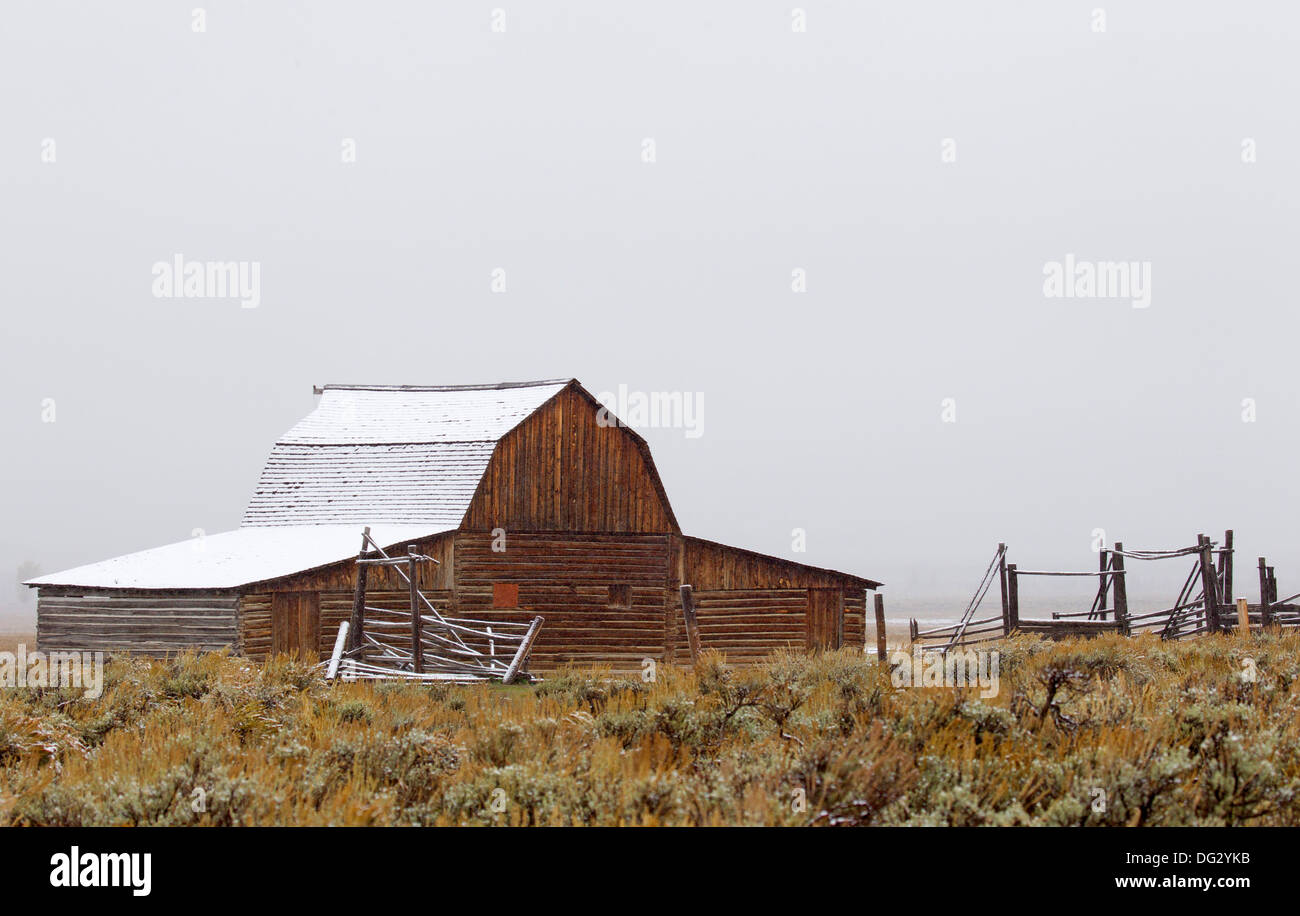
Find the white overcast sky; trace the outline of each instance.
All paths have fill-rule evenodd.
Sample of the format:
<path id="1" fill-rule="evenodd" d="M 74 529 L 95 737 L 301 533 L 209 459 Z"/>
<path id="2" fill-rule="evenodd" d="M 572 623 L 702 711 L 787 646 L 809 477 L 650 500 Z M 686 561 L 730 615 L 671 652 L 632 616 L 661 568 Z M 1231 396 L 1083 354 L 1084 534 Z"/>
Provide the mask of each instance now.
<path id="1" fill-rule="evenodd" d="M 1260 552 L 1275 560 L 1283 592 L 1300 587 L 1300 528 L 1291 509 L 1300 405 L 1296 287 L 1300 6 L 1278 2 L 805 2 L 807 32 L 792 30 L 792 2 L 205 3 L 206 32 L 192 31 L 191 4 L 10 2 L 0 23 L 0 251 L 4 301 L 0 561 L 10 576 L 24 560 L 50 571 L 236 526 L 272 441 L 314 406 L 313 383 L 464 383 L 576 376 L 589 388 L 703 392 L 704 436 L 646 430 L 680 523 L 690 533 L 882 579 L 897 597 L 940 597 L 972 588 L 998 540 L 1026 567 L 1093 568 L 1092 529 L 1136 547 L 1174 547 L 1234 526 L 1245 583 Z M 260 261 L 261 305 L 151 296 L 151 266 L 180 252 L 188 259 Z M 1152 304 L 1043 297 L 1043 265 L 1065 258 L 1151 262 Z M 1134 583 L 1130 591 L 1177 589 L 1181 567 Z M 791 554 L 791 529 L 807 530 L 807 553 Z M 357 162 L 341 163 L 343 138 L 356 139 Z M 807 271 L 807 293 L 791 292 L 793 269 Z M 956 399 L 957 423 L 942 423 L 943 399 Z M 495 268 L 506 271 L 507 293 L 490 291 Z M 55 399 L 56 423 L 41 422 L 45 398 Z M 1256 422 L 1242 422 L 1244 398 L 1255 398 Z M 955 140 L 956 162 L 941 161 L 944 138 Z M 506 32 L 492 31 L 493 8 L 504 9 Z M 1258 161 L 1242 162 L 1244 139 L 1254 140 Z M 656 162 L 642 162 L 644 139 L 655 140 Z"/>

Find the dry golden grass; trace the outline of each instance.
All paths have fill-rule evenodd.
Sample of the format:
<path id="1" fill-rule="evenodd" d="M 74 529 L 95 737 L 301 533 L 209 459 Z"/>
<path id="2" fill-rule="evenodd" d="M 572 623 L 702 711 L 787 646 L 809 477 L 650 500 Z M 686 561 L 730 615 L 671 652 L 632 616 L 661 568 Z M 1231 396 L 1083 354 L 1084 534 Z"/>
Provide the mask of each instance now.
<path id="1" fill-rule="evenodd" d="M 875 662 L 849 650 L 817 656 L 780 655 L 761 668 L 733 671 L 711 656 L 695 672 L 661 668 L 656 683 L 613 679 L 600 670 L 564 671 L 533 688 L 326 684 L 308 667 L 283 658 L 262 666 L 221 655 L 188 656 L 164 662 L 124 659 L 110 664 L 104 696 L 93 700 L 53 689 L 0 691 L 0 824 L 1142 824 L 1297 824 L 1300 781 L 1300 636 L 1258 635 L 1163 644 L 1152 637 L 1050 644 L 1023 637 L 1000 645 L 1001 692 L 983 701 L 976 690 L 895 688 Z"/>
<path id="2" fill-rule="evenodd" d="M 11 652 L 15 651 L 19 645 L 24 645 L 33 649 L 36 645 L 35 635 L 30 633 L 18 633 L 0 632 L 0 651 L 7 651 Z"/>

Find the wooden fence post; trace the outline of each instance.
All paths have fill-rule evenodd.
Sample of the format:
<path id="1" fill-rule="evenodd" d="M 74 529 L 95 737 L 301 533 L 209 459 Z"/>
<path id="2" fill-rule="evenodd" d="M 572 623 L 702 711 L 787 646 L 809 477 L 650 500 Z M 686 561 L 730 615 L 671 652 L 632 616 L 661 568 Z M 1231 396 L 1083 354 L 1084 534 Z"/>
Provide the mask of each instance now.
<path id="1" fill-rule="evenodd" d="M 999 569 L 999 577 L 1001 596 L 1001 606 L 1004 631 L 1004 636 L 1010 632 L 1010 612 L 1008 586 L 1007 567 L 1005 556 L 1007 546 L 1003 543 L 999 543 L 998 548 L 1000 554 Z"/>
<path id="2" fill-rule="evenodd" d="M 538 616 L 532 620 L 515 654 L 503 675 L 501 683 L 506 686 L 512 683 L 525 665 L 537 635 L 544 621 L 543 617 Z"/>
<path id="3" fill-rule="evenodd" d="M 1117 541 L 1114 545 L 1110 564 L 1113 575 L 1114 612 L 1119 632 L 1123 635 L 1130 635 L 1128 618 L 1127 595 L 1127 587 L 1123 553 L 1123 543 Z"/>
<path id="4" fill-rule="evenodd" d="M 1198 534 L 1198 544 L 1200 557 L 1202 585 L 1204 596 L 1206 619 L 1206 626 L 1209 632 L 1219 632 L 1221 628 L 1218 610 L 1217 593 L 1217 585 L 1211 540 L 1206 535 Z"/>
<path id="5" fill-rule="evenodd" d="M 1269 591 L 1268 570 L 1265 557 L 1258 557 L 1258 564 L 1260 599 L 1260 609 L 1262 625 L 1266 627 L 1270 625 L 1272 616 L 1271 609 L 1271 603 L 1269 599 Z"/>
<path id="6" fill-rule="evenodd" d="M 1098 611 L 1101 619 L 1105 620 L 1107 613 L 1107 600 L 1111 587 L 1111 577 L 1107 575 L 1110 568 L 1110 552 L 1103 546 L 1099 551 L 1099 590 Z"/>
<path id="7" fill-rule="evenodd" d="M 1225 601 L 1232 601 L 1234 593 L 1233 557 L 1234 553 L 1233 544 L 1233 530 L 1229 529 L 1225 531 L 1224 550 L 1222 562 L 1222 570 L 1223 596 Z"/>
<path id="8" fill-rule="evenodd" d="M 692 666 L 698 665 L 700 652 L 699 635 L 692 586 L 684 583 L 680 588 L 682 608 Z"/>
<path id="9" fill-rule="evenodd" d="M 874 596 L 874 606 L 876 626 L 877 661 L 881 664 L 885 664 L 887 648 L 887 639 L 883 597 L 877 592 Z"/>
<path id="10" fill-rule="evenodd" d="M 364 633 L 364 614 L 368 567 L 358 563 L 356 569 L 356 582 L 353 607 L 348 636 L 348 649 L 356 649 L 361 644 Z M 364 529 L 358 560 L 364 560 L 368 555 L 370 529 L 367 525 Z"/>
<path id="11" fill-rule="evenodd" d="M 1019 619 L 1017 569 L 1016 564 L 1008 564 L 1006 568 L 1008 587 L 1008 611 L 1007 626 L 1005 635 L 1010 636 L 1012 632 L 1019 628 Z"/>
<path id="12" fill-rule="evenodd" d="M 1248 609 L 1248 603 L 1246 598 L 1242 597 L 1236 600 L 1239 635 L 1248 636 L 1250 631 L 1250 625 Z"/>
<path id="13" fill-rule="evenodd" d="M 337 674 L 347 640 L 349 626 L 349 621 L 341 621 L 337 632 L 334 646 L 325 675 L 326 680 L 333 680 Z"/>
<path id="14" fill-rule="evenodd" d="M 423 651 L 421 631 L 421 610 L 419 604 L 418 580 L 419 572 L 419 555 L 415 545 L 408 545 L 408 571 L 410 604 L 412 616 L 411 633 L 411 640 L 414 668 L 415 673 L 423 673 L 424 669 L 423 660 Z"/>

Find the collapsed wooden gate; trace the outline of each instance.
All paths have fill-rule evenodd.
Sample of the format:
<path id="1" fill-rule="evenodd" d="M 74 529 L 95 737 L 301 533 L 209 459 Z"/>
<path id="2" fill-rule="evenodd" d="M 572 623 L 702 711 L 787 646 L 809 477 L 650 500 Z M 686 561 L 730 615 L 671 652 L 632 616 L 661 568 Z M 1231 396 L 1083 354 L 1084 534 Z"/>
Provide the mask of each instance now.
<path id="1" fill-rule="evenodd" d="M 437 559 L 419 554 L 412 544 L 406 556 L 391 557 L 371 538 L 369 527 L 363 531 L 361 552 L 358 557 L 354 608 L 351 620 L 342 622 L 326 672 L 327 679 L 402 679 L 464 683 L 498 681 L 504 684 L 531 678 L 525 667 L 544 618 L 537 616 L 527 623 L 482 620 L 445 616 L 419 589 L 419 568 L 422 563 L 438 563 Z M 367 570 L 373 566 L 393 567 L 409 586 L 410 606 L 406 612 L 366 606 Z"/>

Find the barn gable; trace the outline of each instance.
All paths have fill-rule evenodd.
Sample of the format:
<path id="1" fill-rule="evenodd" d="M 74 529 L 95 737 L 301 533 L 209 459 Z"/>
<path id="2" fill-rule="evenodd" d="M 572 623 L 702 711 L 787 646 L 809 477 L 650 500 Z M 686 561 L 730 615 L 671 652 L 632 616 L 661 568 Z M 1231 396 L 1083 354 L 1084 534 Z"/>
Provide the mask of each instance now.
<path id="1" fill-rule="evenodd" d="M 462 529 L 484 531 L 499 527 L 514 531 L 552 531 L 674 534 L 680 530 L 645 441 L 628 427 L 618 425 L 609 413 L 601 417 L 602 405 L 575 381 L 557 393 L 498 442 L 464 516 Z"/>

